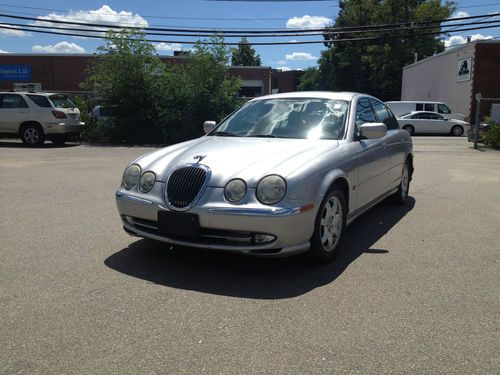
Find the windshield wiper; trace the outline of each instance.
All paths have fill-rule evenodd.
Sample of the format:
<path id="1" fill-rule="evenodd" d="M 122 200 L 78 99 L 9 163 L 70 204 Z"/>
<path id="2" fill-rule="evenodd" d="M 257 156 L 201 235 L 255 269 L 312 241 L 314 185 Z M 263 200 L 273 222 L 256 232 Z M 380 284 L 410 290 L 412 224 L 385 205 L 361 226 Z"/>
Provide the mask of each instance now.
<path id="1" fill-rule="evenodd" d="M 283 138 L 281 137 L 280 137 L 274 134 L 257 134 L 255 135 L 249 135 L 246 137 L 252 137 L 269 138 Z"/>
<path id="2" fill-rule="evenodd" d="M 208 135 L 215 136 L 228 136 L 230 137 L 237 136 L 237 134 L 225 131 L 217 131 L 212 133 L 211 133 Z"/>

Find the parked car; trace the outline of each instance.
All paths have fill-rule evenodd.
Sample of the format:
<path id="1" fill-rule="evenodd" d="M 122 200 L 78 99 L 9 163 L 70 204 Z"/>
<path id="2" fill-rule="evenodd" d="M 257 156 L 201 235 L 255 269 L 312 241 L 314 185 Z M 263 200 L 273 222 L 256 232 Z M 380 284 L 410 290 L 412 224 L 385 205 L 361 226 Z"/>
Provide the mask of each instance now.
<path id="1" fill-rule="evenodd" d="M 9 136 L 16 135 L 20 137 L 25 144 L 32 146 L 41 145 L 48 139 L 57 144 L 62 144 L 66 142 L 68 135 L 77 134 L 82 130 L 84 123 L 80 121 L 80 111 L 66 95 L 62 94 L 21 92 L 0 92 L 0 133 Z"/>
<path id="2" fill-rule="evenodd" d="M 129 234 L 174 244 L 267 256 L 285 256 L 308 251 L 318 261 L 329 261 L 337 253 L 347 225 L 364 212 L 385 198 L 391 196 L 400 203 L 406 202 L 413 171 L 413 153 L 411 136 L 399 127 L 397 120 L 381 101 L 367 95 L 355 93 L 301 92 L 264 96 L 252 100 L 217 125 L 212 120 L 204 123 L 205 136 L 164 148 L 138 158 L 125 169 L 121 185 L 116 193 L 116 202 L 124 229 Z"/>
<path id="3" fill-rule="evenodd" d="M 461 136 L 468 130 L 470 126 L 467 122 L 456 119 L 450 119 L 434 112 L 412 112 L 398 117 L 397 119 L 402 129 L 406 130 L 410 135 L 417 134 L 447 134 L 455 136 Z"/>
<path id="4" fill-rule="evenodd" d="M 420 101 L 389 101 L 385 103 L 393 112 L 396 116 L 401 116 L 405 114 L 418 111 L 433 112 L 440 114 L 444 116 L 464 121 L 465 115 L 457 113 L 452 113 L 452 112 L 448 105 L 442 102 Z"/>

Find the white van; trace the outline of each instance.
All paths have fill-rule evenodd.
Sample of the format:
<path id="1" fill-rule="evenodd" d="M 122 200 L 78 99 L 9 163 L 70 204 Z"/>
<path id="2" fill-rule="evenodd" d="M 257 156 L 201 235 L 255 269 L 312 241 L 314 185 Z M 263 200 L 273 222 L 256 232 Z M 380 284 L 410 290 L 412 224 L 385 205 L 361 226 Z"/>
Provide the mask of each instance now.
<path id="1" fill-rule="evenodd" d="M 453 113 L 450 109 L 446 104 L 441 102 L 423 101 L 389 101 L 385 103 L 392 111 L 397 117 L 413 112 L 418 111 L 434 112 L 443 115 L 448 118 L 457 119 L 463 121 L 465 117 L 463 114 Z"/>

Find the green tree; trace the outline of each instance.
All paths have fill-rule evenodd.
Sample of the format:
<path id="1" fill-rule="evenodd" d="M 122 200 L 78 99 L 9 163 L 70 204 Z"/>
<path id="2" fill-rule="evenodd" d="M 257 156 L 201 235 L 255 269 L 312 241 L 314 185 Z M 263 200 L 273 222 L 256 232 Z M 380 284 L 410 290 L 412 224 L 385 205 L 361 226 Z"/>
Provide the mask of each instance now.
<path id="1" fill-rule="evenodd" d="M 259 55 L 257 55 L 255 49 L 251 47 L 247 39 L 248 38 L 243 37 L 238 44 L 238 48 L 232 48 L 231 65 L 236 66 L 261 66 L 261 60 Z"/>
<path id="2" fill-rule="evenodd" d="M 333 30 L 325 35 L 325 43 L 329 49 L 322 51 L 319 61 L 319 72 L 316 76 L 316 86 L 321 89 L 359 91 L 374 95 L 384 100 L 396 100 L 400 98 L 402 75 L 402 68 L 413 61 L 415 52 L 422 59 L 444 50 L 444 44 L 438 35 L 416 35 L 424 33 L 440 31 L 440 26 L 428 29 L 413 30 L 402 27 L 396 30 L 381 30 L 368 33 L 337 33 Z M 332 28 L 368 26 L 384 24 L 403 23 L 407 24 L 446 19 L 451 15 L 455 8 L 454 2 L 446 2 L 442 6 L 440 0 L 340 0 L 339 5 L 339 14 Z M 381 39 L 361 41 L 335 41 L 339 39 L 359 38 L 360 37 L 385 37 Z"/>
<path id="3" fill-rule="evenodd" d="M 237 96 L 240 85 L 240 80 L 229 77 L 229 58 L 230 50 L 222 44 L 223 38 L 215 37 L 209 40 L 210 45 L 198 43 L 185 64 L 165 63 L 157 56 L 154 46 L 146 40 L 143 33 L 132 31 L 108 32 L 106 44 L 98 49 L 98 55 L 89 68 L 89 76 L 81 86 L 92 91 L 98 96 L 105 99 L 107 105 L 113 106 L 113 117 L 109 131 L 112 138 L 133 143 L 172 143 L 192 138 L 202 134 L 202 124 L 204 120 L 219 120 L 235 109 L 239 102 Z M 101 129 L 93 128 L 92 135 L 98 134 Z"/>
<path id="4" fill-rule="evenodd" d="M 83 83 L 83 87 L 94 92 L 99 96 L 105 98 L 110 105 L 114 106 L 114 125 L 112 129 L 112 137 L 138 143 L 156 141 L 161 134 L 155 125 L 160 109 L 159 93 L 162 89 L 162 80 L 157 79 L 164 73 L 164 66 L 156 54 L 155 47 L 145 40 L 145 35 L 140 32 L 123 30 L 118 32 L 108 32 L 105 44 L 97 49 L 98 55 L 94 62 L 90 65 L 88 79 Z"/>

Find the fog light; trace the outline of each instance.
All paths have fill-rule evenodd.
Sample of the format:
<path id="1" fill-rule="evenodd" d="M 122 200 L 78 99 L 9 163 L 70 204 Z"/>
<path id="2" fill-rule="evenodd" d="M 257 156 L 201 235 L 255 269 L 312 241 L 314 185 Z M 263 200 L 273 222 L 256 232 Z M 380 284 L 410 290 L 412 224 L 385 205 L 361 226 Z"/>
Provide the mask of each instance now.
<path id="1" fill-rule="evenodd" d="M 271 242 L 275 240 L 277 238 L 273 236 L 265 234 L 256 234 L 253 236 L 255 243 L 261 244 Z"/>

